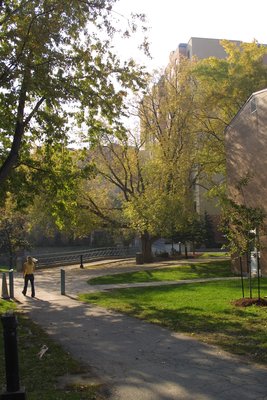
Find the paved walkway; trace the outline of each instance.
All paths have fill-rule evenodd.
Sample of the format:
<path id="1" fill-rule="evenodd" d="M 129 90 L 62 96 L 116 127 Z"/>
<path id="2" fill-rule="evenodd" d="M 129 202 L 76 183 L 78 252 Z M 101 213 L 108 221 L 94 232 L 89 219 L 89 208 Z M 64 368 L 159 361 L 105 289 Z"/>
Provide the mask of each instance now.
<path id="1" fill-rule="evenodd" d="M 60 295 L 60 272 L 59 268 L 40 271 L 36 273 L 36 298 L 24 297 L 21 292 L 23 282 L 21 277 L 15 274 L 15 296 L 33 320 L 41 326 L 57 341 L 76 358 L 88 364 L 96 376 L 111 388 L 111 400 L 245 400 L 267 400 L 267 368 L 247 363 L 236 357 L 231 356 L 217 348 L 200 343 L 194 339 L 133 318 L 98 307 L 77 302 L 75 295 L 79 292 L 91 290 L 85 282 L 89 277 L 123 270 L 114 263 L 108 268 L 103 265 L 91 265 L 91 270 L 82 270 L 77 267 L 64 267 L 66 274 L 66 296 Z M 132 266 L 128 265 L 126 269 L 131 270 Z"/>

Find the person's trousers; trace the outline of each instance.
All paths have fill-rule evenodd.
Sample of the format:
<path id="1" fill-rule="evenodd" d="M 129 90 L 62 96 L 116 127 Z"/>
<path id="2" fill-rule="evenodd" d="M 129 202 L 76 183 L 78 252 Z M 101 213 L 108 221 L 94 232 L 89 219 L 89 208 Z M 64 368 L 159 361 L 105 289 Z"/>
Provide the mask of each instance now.
<path id="1" fill-rule="evenodd" d="M 28 286 L 28 282 L 30 281 L 31 285 L 31 293 L 32 291 L 31 296 L 34 297 L 35 297 L 34 279 L 34 275 L 32 274 L 26 274 L 24 277 L 24 285 L 23 294 L 26 295 Z"/>

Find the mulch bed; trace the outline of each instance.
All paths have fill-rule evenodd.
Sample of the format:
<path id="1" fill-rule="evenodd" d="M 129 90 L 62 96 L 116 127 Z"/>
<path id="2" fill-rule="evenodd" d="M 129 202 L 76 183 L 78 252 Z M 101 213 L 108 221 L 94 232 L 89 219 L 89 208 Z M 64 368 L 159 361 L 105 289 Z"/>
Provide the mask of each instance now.
<path id="1" fill-rule="evenodd" d="M 262 298 L 240 298 L 242 299 L 238 299 L 232 302 L 233 305 L 239 307 L 246 307 L 254 305 L 263 307 L 267 306 L 267 300 L 266 300 Z"/>

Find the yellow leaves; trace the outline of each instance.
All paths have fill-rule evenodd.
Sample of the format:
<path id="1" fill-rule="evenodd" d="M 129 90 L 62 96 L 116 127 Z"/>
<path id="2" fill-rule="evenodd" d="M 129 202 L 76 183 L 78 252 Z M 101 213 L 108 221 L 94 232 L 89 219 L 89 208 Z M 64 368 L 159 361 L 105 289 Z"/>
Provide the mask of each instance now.
<path id="1" fill-rule="evenodd" d="M 131 227 L 139 232 L 148 231 L 152 235 L 161 235 L 167 234 L 171 226 L 177 225 L 178 226 L 181 222 L 182 206 L 182 202 L 179 194 L 170 194 L 158 191 L 157 189 L 150 187 L 147 191 L 137 198 L 131 200 L 131 201 L 124 204 L 123 211 L 125 217 L 128 221 Z"/>

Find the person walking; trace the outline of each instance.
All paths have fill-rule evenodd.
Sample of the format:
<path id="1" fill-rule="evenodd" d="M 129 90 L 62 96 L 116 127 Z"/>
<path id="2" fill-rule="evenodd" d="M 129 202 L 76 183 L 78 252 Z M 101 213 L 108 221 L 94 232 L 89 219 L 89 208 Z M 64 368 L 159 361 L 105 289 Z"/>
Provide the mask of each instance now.
<path id="1" fill-rule="evenodd" d="M 38 261 L 34 259 L 30 256 L 27 256 L 27 260 L 23 265 L 24 286 L 24 287 L 22 292 L 25 297 L 27 292 L 28 283 L 30 280 L 31 286 L 31 297 L 35 297 L 34 277 L 35 267 L 35 262 Z"/>

